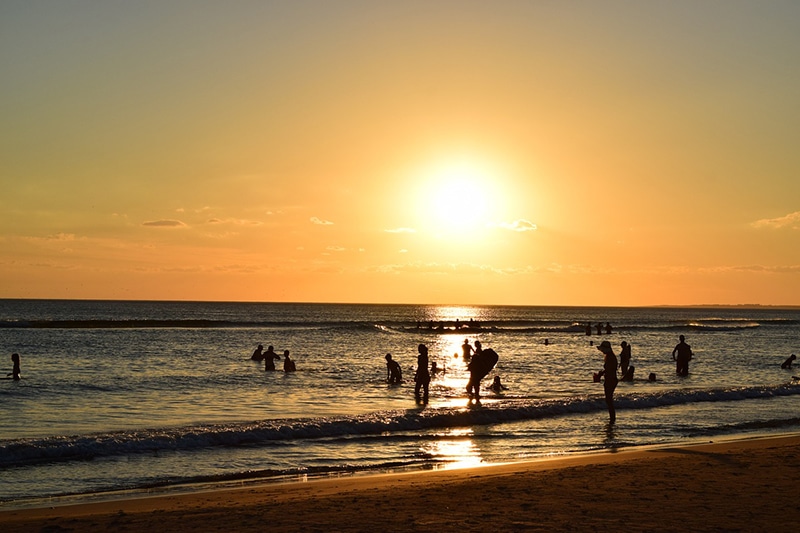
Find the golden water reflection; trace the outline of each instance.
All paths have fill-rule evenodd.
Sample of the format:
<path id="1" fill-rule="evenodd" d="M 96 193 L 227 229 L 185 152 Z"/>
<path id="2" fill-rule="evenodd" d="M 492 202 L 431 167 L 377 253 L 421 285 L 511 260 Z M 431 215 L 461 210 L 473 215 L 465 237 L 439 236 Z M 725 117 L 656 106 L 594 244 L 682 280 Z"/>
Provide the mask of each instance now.
<path id="1" fill-rule="evenodd" d="M 478 448 L 472 439 L 473 433 L 472 429 L 466 428 L 464 429 L 452 429 L 447 434 L 442 435 L 442 439 L 426 444 L 422 449 L 423 453 L 442 464 L 441 468 L 465 468 L 477 466 L 483 462 Z"/>

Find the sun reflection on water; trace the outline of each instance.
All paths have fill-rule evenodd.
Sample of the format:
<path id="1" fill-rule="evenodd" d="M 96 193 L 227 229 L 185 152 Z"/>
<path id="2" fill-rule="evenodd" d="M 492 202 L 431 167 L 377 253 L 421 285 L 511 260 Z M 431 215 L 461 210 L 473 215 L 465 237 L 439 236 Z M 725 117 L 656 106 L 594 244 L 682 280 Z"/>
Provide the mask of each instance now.
<path id="1" fill-rule="evenodd" d="M 441 468 L 466 468 L 480 465 L 482 461 L 478 448 L 472 440 L 473 430 L 468 428 L 453 429 L 443 435 L 441 439 L 428 443 L 422 448 L 422 452 L 443 465 Z"/>

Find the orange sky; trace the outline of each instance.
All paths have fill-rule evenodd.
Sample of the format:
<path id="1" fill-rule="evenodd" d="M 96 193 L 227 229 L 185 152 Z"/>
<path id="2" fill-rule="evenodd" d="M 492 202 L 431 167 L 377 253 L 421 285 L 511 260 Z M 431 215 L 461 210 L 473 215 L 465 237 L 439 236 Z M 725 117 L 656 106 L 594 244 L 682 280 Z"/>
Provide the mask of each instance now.
<path id="1" fill-rule="evenodd" d="M 0 297 L 557 305 L 800 304 L 800 99 L 800 4 L 788 2 L 439 2 L 305 1 L 294 2 L 192 1 L 100 3 L 76 0 L 64 2 L 5 1 L 0 6 L 0 254 Z"/>

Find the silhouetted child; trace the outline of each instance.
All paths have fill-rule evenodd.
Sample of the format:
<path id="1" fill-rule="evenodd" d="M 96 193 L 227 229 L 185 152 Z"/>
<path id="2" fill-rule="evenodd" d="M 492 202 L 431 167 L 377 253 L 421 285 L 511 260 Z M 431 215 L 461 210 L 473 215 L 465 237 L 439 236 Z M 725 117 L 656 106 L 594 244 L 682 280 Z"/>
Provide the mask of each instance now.
<path id="1" fill-rule="evenodd" d="M 621 381 L 630 382 L 632 382 L 634 378 L 634 371 L 635 367 L 632 365 L 627 368 L 626 372 L 622 375 Z"/>
<path id="2" fill-rule="evenodd" d="M 397 361 L 393 360 L 391 354 L 387 353 L 385 357 L 387 364 L 387 382 L 391 384 L 398 384 L 402 382 L 402 373 L 400 365 Z"/>
<path id="3" fill-rule="evenodd" d="M 495 393 L 499 393 L 508 389 L 501 382 L 501 381 L 500 377 L 496 375 L 494 378 L 492 383 L 489 388 L 491 390 Z"/>

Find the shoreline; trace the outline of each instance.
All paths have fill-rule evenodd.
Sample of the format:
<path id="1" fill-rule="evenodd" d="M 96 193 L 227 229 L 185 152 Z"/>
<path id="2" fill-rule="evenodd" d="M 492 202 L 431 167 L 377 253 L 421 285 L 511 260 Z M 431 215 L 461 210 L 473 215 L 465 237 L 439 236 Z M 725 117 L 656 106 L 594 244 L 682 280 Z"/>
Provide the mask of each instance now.
<path id="1" fill-rule="evenodd" d="M 699 437 L 678 442 L 668 442 L 657 444 L 633 445 L 574 452 L 556 453 L 507 462 L 488 462 L 466 466 L 445 464 L 369 468 L 351 471 L 347 470 L 316 473 L 279 474 L 263 476 L 257 472 L 227 479 L 199 481 L 120 489 L 113 489 L 105 491 L 55 495 L 0 502 L 0 513 L 21 510 L 27 510 L 47 507 L 51 508 L 118 501 L 177 496 L 220 491 L 247 489 L 264 485 L 268 486 L 313 483 L 325 481 L 400 475 L 441 473 L 473 469 L 491 468 L 512 465 L 524 465 L 528 463 L 581 461 L 583 457 L 591 458 L 599 455 L 627 453 L 677 447 L 686 447 L 775 438 L 800 437 L 800 431 L 785 433 L 756 433 L 723 435 L 711 440 Z"/>
<path id="2" fill-rule="evenodd" d="M 0 527 L 5 531 L 28 531 L 62 527 L 83 531 L 98 531 L 124 527 L 135 532 L 159 527 L 171 531 L 205 531 L 217 529 L 252 530 L 281 527 L 281 531 L 367 531 L 381 526 L 393 531 L 461 531 L 492 526 L 531 530 L 565 530 L 618 527 L 636 531 L 719 530 L 793 530 L 800 517 L 800 506 L 793 503 L 793 495 L 800 483 L 800 434 L 784 434 L 676 444 L 626 448 L 569 456 L 555 456 L 520 462 L 447 469 L 317 478 L 306 481 L 257 481 L 161 494 L 124 493 L 92 501 L 82 501 L 0 510 Z"/>

